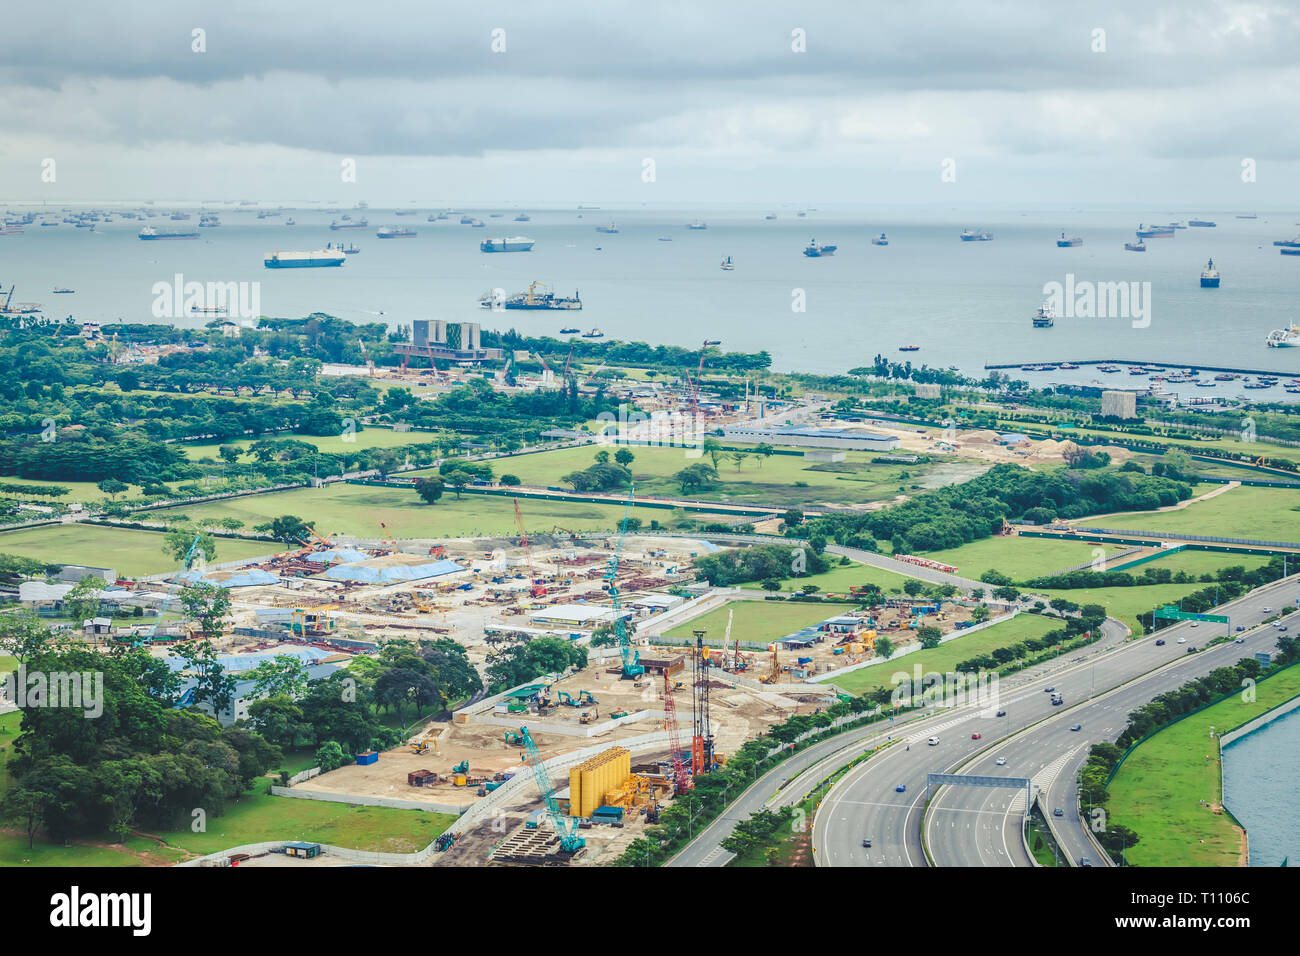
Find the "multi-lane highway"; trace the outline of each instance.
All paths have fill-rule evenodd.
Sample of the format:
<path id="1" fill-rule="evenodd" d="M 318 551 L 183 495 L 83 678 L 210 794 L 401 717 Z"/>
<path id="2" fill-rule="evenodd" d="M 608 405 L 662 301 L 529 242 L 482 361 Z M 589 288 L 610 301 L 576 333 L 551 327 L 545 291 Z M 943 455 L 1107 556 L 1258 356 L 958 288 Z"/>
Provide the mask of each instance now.
<path id="1" fill-rule="evenodd" d="M 822 803 L 814 822 L 813 845 L 818 866 L 927 866 L 920 833 L 924 819 L 926 841 L 936 865 L 1029 865 L 1020 837 L 1023 790 L 943 787 L 927 813 L 924 807 L 927 772 L 968 772 L 999 776 L 1033 778 L 1044 811 L 1061 808 L 1065 816 L 1052 820 L 1073 863 L 1083 856 L 1103 864 L 1080 824 L 1075 807 L 1075 775 L 1092 743 L 1117 737 L 1131 711 L 1162 692 L 1257 651 L 1272 651 L 1279 633 L 1270 626 L 1237 634 L 1236 626 L 1254 627 L 1282 606 L 1295 602 L 1297 577 L 1258 590 L 1215 611 L 1231 616 L 1234 641 L 1192 655 L 1186 651 L 1224 633 L 1222 624 L 1184 622 L 1160 631 L 1161 647 L 1154 636 L 1135 640 L 1100 653 L 1072 657 L 1055 671 L 1001 682 L 995 708 L 960 708 L 916 724 L 903 745 L 884 752 L 843 778 Z M 1047 688 L 1052 686 L 1064 697 L 1062 706 L 1052 706 Z"/>

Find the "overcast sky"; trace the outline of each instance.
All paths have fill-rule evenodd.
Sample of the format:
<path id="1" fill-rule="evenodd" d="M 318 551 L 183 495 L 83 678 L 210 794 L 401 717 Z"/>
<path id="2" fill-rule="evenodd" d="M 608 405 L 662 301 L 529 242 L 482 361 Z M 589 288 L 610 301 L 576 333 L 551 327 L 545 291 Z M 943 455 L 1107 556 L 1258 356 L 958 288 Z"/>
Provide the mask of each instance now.
<path id="1" fill-rule="evenodd" d="M 0 199 L 196 199 L 711 203 L 838 202 L 1193 203 L 1199 208 L 1295 208 L 1297 175 L 1300 2 L 988 0 L 744 0 L 507 0 L 339 3 L 329 0 L 191 2 L 45 0 L 9 7 L 0 37 Z M 1257 182 L 1242 182 L 1244 159 L 1256 161 Z M 356 183 L 343 182 L 342 163 L 355 159 Z M 55 182 L 41 182 L 45 159 L 55 160 Z M 194 29 L 205 30 L 206 52 L 195 52 Z M 955 182 L 943 182 L 944 160 L 954 161 Z M 654 182 L 642 181 L 646 158 L 654 160 Z"/>

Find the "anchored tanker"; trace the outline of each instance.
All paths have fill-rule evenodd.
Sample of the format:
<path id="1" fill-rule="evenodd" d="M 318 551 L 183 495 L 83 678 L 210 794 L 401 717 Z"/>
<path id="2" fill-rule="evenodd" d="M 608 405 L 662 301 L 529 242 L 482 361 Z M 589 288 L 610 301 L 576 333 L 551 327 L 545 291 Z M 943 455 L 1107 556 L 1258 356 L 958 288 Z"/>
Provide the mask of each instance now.
<path id="1" fill-rule="evenodd" d="M 159 230 L 147 225 L 138 234 L 138 238 L 142 240 L 187 239 L 197 239 L 200 234 L 196 231 L 173 231 Z"/>
<path id="2" fill-rule="evenodd" d="M 530 251 L 533 247 L 535 240 L 520 236 L 505 238 L 490 238 L 483 240 L 480 244 L 480 251 L 487 253 L 510 252 L 523 252 Z"/>
<path id="3" fill-rule="evenodd" d="M 343 249 L 327 248 L 321 250 L 302 252 L 284 252 L 278 251 L 265 257 L 264 264 L 266 268 L 313 268 L 342 266 L 346 258 Z"/>

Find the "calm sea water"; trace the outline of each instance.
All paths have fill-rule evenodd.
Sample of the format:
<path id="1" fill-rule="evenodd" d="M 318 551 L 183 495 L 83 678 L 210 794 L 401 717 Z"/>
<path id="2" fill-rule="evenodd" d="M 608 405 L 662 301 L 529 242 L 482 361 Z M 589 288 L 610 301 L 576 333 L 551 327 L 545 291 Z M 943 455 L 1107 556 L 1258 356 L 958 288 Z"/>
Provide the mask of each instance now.
<path id="1" fill-rule="evenodd" d="M 1277 719 L 1225 748 L 1223 766 L 1225 803 L 1246 829 L 1249 837 L 1250 866 L 1277 866 L 1289 856 L 1289 866 L 1300 865 L 1300 792 L 1295 785 L 1300 776 L 1300 709 Z"/>
<path id="2" fill-rule="evenodd" d="M 798 219 L 793 209 L 588 209 L 529 209 L 531 222 L 489 218 L 489 209 L 464 210 L 488 223 L 484 230 L 460 224 L 369 209 L 367 231 L 331 232 L 327 225 L 339 212 L 294 209 L 295 227 L 245 211 L 219 210 L 223 224 L 190 241 L 139 241 L 140 221 L 119 219 L 94 231 L 30 226 L 23 237 L 0 239 L 0 281 L 18 285 L 14 300 L 43 302 L 48 315 L 98 321 L 152 321 L 153 285 L 181 272 L 188 281 L 259 281 L 264 314 L 295 317 L 319 310 L 355 320 L 383 319 L 395 326 L 421 317 L 482 321 L 486 327 L 554 334 L 567 323 L 603 329 L 607 337 L 692 346 L 706 338 L 722 340 L 725 350 L 769 350 L 777 369 L 835 373 L 869 363 L 875 354 L 979 374 L 986 363 L 1119 359 L 1259 368 L 1300 376 L 1300 350 L 1266 349 L 1266 333 L 1297 320 L 1300 257 L 1282 257 L 1270 242 L 1300 233 L 1300 213 L 1270 213 L 1252 221 L 1207 211 L 987 211 L 972 215 L 932 209 L 815 210 Z M 1151 282 L 1152 316 L 1149 328 L 1133 328 L 1129 319 L 1060 318 L 1053 329 L 1030 328 L 1046 282 L 1065 282 L 1068 272 L 1080 280 Z M 532 279 L 547 282 L 561 294 L 582 293 L 583 313 L 492 313 L 478 308 L 477 297 L 495 287 L 521 292 Z M 266 270 L 261 261 L 272 250 L 313 250 L 330 241 L 354 242 L 363 249 L 340 269 Z M 1123 251 L 1139 221 L 1164 222 L 1198 216 L 1216 219 L 1218 227 L 1178 230 L 1174 238 L 1148 240 L 1146 254 Z M 487 255 L 477 250 L 481 238 L 514 235 L 536 239 L 532 253 Z M 1220 290 L 1199 289 L 1199 273 L 1211 256 L 1224 277 Z M 1036 382 L 1097 379 L 1098 372 L 1087 370 L 1023 376 Z M 416 228 L 415 239 L 378 240 L 373 231 L 386 223 Z M 800 250 L 812 239 L 840 246 L 835 256 L 810 260 Z M 963 244 L 957 236 L 964 227 L 992 231 L 993 242 Z M 1054 241 L 1061 231 L 1084 238 L 1082 247 L 1058 249 Z M 187 223 L 148 219 L 155 227 L 197 227 L 197 214 Z M 1246 393 L 1258 398 L 1289 398 L 1280 388 Z M 1174 386 L 1188 394 L 1220 394 L 1231 390 Z M 612 220 L 621 232 L 605 236 L 594 229 Z M 698 217 L 709 225 L 703 232 L 685 228 Z M 50 295 L 55 286 L 72 287 L 76 295 Z M 729 273 L 718 267 L 728 254 L 737 266 Z M 791 310 L 800 289 L 807 311 Z M 890 246 L 869 244 L 883 230 Z M 181 316 L 177 324 L 202 324 L 198 317 Z M 919 352 L 897 352 L 905 343 L 922 346 Z M 1135 382 L 1121 372 L 1111 381 Z"/>

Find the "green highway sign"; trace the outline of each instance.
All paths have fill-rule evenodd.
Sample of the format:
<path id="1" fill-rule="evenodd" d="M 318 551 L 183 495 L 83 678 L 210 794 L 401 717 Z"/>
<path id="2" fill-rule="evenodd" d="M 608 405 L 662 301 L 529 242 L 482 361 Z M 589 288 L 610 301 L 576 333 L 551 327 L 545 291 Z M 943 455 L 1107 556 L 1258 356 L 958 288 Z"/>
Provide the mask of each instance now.
<path id="1" fill-rule="evenodd" d="M 1230 619 L 1226 616 L 1202 614 L 1181 611 L 1176 606 L 1165 606 L 1154 611 L 1154 618 L 1177 620 L 1189 620 L 1213 622 L 1228 624 Z"/>

